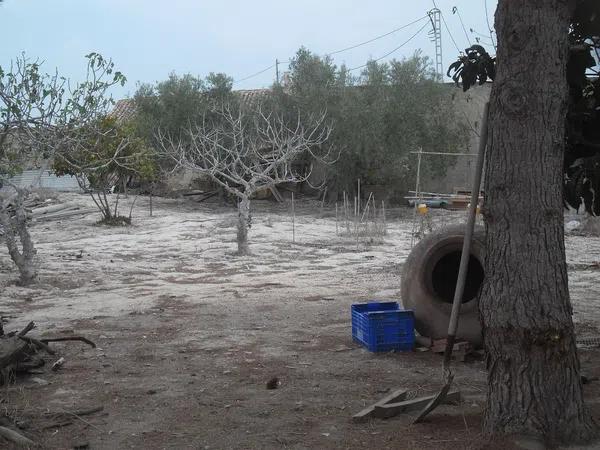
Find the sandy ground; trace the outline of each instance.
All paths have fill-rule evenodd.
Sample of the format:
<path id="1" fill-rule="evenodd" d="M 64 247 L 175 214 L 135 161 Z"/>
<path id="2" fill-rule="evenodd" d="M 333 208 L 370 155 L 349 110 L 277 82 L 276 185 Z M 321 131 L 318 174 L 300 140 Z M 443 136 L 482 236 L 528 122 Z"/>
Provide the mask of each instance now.
<path id="1" fill-rule="evenodd" d="M 252 256 L 235 256 L 235 211 L 215 204 L 198 204 L 188 200 L 155 200 L 154 216 L 149 218 L 146 198 L 140 198 L 134 211 L 132 227 L 111 228 L 94 225 L 99 217 L 94 213 L 79 219 L 38 223 L 31 227 L 39 252 L 40 282 L 29 289 L 14 285 L 17 276 L 6 254 L 0 254 L 0 313 L 9 319 L 7 330 L 22 328 L 29 320 L 35 320 L 43 336 L 84 335 L 99 344 L 95 350 L 79 343 L 55 344 L 66 360 L 63 370 L 37 375 L 49 384 L 26 379 L 3 391 L 4 413 L 21 420 L 25 433 L 48 448 L 61 449 L 87 444 L 92 449 L 367 448 L 438 449 L 482 448 L 480 429 L 485 392 L 484 362 L 475 360 L 457 364 L 457 384 L 466 400 L 459 406 L 441 406 L 425 424 L 411 425 L 409 416 L 355 425 L 350 417 L 391 390 L 404 387 L 416 394 L 435 393 L 440 385 L 440 357 L 429 352 L 372 354 L 351 341 L 350 304 L 368 300 L 399 299 L 400 269 L 410 249 L 411 211 L 403 209 L 388 213 L 388 235 L 370 242 L 337 235 L 333 211 L 320 218 L 316 204 L 302 201 L 297 207 L 294 244 L 289 207 L 256 201 L 250 237 Z M 588 266 L 600 258 L 600 238 L 568 236 L 566 242 L 574 316 L 581 334 L 597 336 L 600 323 L 598 269 Z M 77 409 L 102 405 L 103 412 L 71 420 L 61 427 L 45 413 Z M 600 376 L 600 351 L 588 350 L 580 355 L 586 376 Z M 586 386 L 593 412 L 599 418 L 600 381 Z M 434 225 L 458 221 L 465 213 L 434 212 Z M 90 206 L 86 196 L 65 193 L 60 199 Z M 282 382 L 278 389 L 268 391 L 264 385 L 274 376 Z"/>

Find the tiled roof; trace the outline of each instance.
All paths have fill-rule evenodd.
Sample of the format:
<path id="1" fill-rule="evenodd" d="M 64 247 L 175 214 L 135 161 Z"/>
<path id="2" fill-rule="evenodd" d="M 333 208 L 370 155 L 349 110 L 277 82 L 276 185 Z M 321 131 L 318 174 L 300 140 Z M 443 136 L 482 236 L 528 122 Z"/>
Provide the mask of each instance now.
<path id="1" fill-rule="evenodd" d="M 110 116 L 115 118 L 120 123 L 128 121 L 132 119 L 135 115 L 136 110 L 135 103 L 134 99 L 121 99 L 116 102 L 113 109 L 109 114 Z"/>
<path id="2" fill-rule="evenodd" d="M 271 91 L 270 89 L 255 89 L 251 90 L 237 90 L 232 93 L 241 97 L 241 104 L 249 107 L 255 106 L 265 99 L 270 95 Z"/>

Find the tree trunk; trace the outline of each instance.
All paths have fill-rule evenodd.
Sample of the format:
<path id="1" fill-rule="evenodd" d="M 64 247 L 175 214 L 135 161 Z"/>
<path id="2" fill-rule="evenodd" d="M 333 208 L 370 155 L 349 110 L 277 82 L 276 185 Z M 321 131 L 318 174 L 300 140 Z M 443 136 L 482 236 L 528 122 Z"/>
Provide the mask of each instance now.
<path id="1" fill-rule="evenodd" d="M 0 223 L 4 230 L 4 238 L 9 254 L 19 271 L 20 275 L 19 283 L 24 286 L 28 285 L 35 281 L 37 277 L 37 271 L 35 267 L 34 260 L 36 252 L 32 239 L 27 227 L 27 218 L 23 203 L 23 194 L 19 193 L 17 196 L 15 208 L 15 214 L 12 218 L 6 206 L 3 202 L 0 205 Z M 21 245 L 22 251 L 19 248 L 19 244 L 17 240 L 17 235 Z"/>
<path id="2" fill-rule="evenodd" d="M 245 255 L 249 254 L 248 235 L 248 231 L 250 223 L 250 201 L 248 197 L 244 195 L 241 199 L 238 205 L 238 226 L 237 235 L 238 255 Z"/>
<path id="3" fill-rule="evenodd" d="M 484 211 L 487 233 L 486 280 L 481 294 L 480 309 L 486 349 L 489 387 L 484 429 L 490 434 L 526 434 L 554 441 L 586 440 L 594 435 L 594 425 L 584 407 L 567 278 L 565 257 L 562 200 L 562 172 L 568 92 L 566 78 L 570 5 L 569 0 L 542 0 L 532 1 L 500 0 L 496 14 L 496 29 L 498 33 L 497 74 L 491 93 Z"/>

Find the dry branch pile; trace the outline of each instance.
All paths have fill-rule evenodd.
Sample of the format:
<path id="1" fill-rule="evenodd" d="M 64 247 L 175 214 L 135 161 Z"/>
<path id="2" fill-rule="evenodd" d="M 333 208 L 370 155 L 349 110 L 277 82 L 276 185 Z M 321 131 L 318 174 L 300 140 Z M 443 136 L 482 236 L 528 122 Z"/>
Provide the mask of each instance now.
<path id="1" fill-rule="evenodd" d="M 96 346 L 93 342 L 83 337 L 77 336 L 50 338 L 34 338 L 26 335 L 35 328 L 34 322 L 30 322 L 27 326 L 20 331 L 4 332 L 2 320 L 0 317 L 0 386 L 16 381 L 18 377 L 39 369 L 47 365 L 48 361 L 44 357 L 51 361 L 50 369 L 54 371 L 59 370 L 65 360 L 61 357 L 48 344 L 52 342 L 65 341 L 81 341 L 95 348 Z M 7 423 L 0 418 L 0 435 L 5 439 L 25 447 L 33 447 L 35 443 L 24 436 L 8 427 Z"/>

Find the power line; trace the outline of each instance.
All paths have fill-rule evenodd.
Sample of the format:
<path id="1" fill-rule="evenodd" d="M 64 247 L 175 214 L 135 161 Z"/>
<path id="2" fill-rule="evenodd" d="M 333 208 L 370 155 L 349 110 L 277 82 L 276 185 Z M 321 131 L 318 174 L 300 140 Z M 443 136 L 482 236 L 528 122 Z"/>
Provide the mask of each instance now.
<path id="1" fill-rule="evenodd" d="M 327 56 L 330 56 L 336 54 L 341 53 L 345 51 L 357 48 L 375 41 L 388 36 L 423 20 L 428 18 L 428 14 L 424 16 L 409 23 L 401 27 L 395 29 L 386 33 L 373 38 L 355 45 L 338 50 L 324 54 Z"/>
<path id="2" fill-rule="evenodd" d="M 255 73 L 240 79 L 236 80 L 234 80 L 232 84 L 237 84 L 246 80 L 250 79 L 259 75 L 275 67 L 277 65 L 275 64 L 272 65 Z"/>
<path id="3" fill-rule="evenodd" d="M 371 60 L 365 64 L 352 68 L 348 69 L 348 71 L 352 71 L 366 67 L 370 63 L 379 61 L 389 56 L 394 53 L 408 43 L 423 31 L 429 24 L 429 22 L 427 22 L 415 33 L 405 41 L 397 47 L 377 59 Z"/>
<path id="4" fill-rule="evenodd" d="M 442 13 L 441 12 L 441 17 L 445 27 L 455 47 L 459 53 L 462 52 L 462 51 L 457 44 L 445 20 L 444 14 Z"/>
<path id="5" fill-rule="evenodd" d="M 490 38 L 492 42 L 494 49 L 496 49 L 496 44 L 494 43 L 493 36 L 493 32 L 491 24 L 490 24 L 488 11 L 487 0 L 484 0 L 485 15 L 486 19 L 486 23 L 488 27 L 488 30 L 490 34 Z"/>
<path id="6" fill-rule="evenodd" d="M 330 52 L 325 54 L 325 56 L 329 56 L 333 55 L 357 48 L 362 46 L 373 42 L 383 38 L 395 33 L 423 20 L 428 18 L 428 15 L 426 15 L 402 26 L 383 34 L 375 37 L 366 41 L 344 48 Z M 232 84 L 237 84 L 260 75 L 274 68 L 279 64 L 286 64 L 292 62 L 289 60 L 287 61 L 280 61 L 277 63 L 263 69 L 257 72 L 240 79 L 234 80 Z M 400 48 L 399 46 L 397 49 L 393 50 L 390 54 Z"/>
<path id="7" fill-rule="evenodd" d="M 469 45 L 470 46 L 472 45 L 470 39 L 463 21 L 461 16 L 460 12 L 456 6 L 455 5 L 452 9 L 453 14 L 456 14 L 458 17 L 460 22 L 466 38 Z"/>

